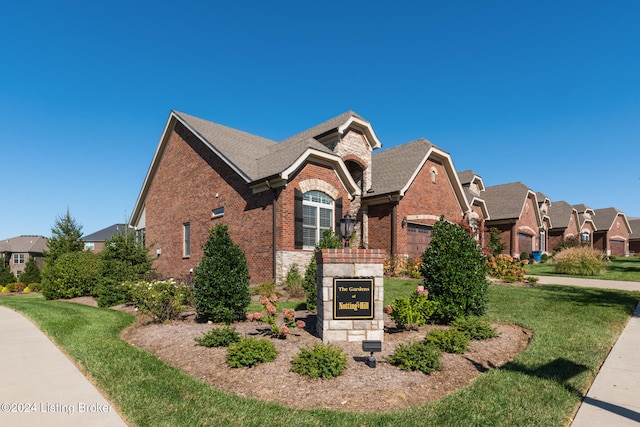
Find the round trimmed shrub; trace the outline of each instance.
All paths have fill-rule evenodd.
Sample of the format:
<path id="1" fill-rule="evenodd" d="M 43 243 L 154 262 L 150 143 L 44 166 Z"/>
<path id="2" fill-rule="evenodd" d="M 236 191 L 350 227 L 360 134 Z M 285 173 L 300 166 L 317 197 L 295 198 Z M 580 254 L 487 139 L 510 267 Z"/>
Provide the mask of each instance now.
<path id="1" fill-rule="evenodd" d="M 62 298 L 67 299 L 84 296 L 91 296 L 93 292 L 99 272 L 100 262 L 98 255 L 92 252 L 85 251 L 81 252 L 69 252 L 61 254 L 55 261 L 44 269 L 43 273 L 42 292 L 44 297 L 49 300 Z"/>
<path id="2" fill-rule="evenodd" d="M 399 344 L 392 355 L 386 358 L 386 362 L 398 367 L 402 370 L 409 371 L 420 371 L 427 374 L 441 369 L 440 359 L 442 352 L 437 346 L 424 340 L 411 344 Z"/>
<path id="3" fill-rule="evenodd" d="M 467 350 L 470 339 L 466 333 L 455 329 L 448 329 L 446 330 L 435 330 L 428 333 L 425 338 L 426 341 L 435 345 L 442 351 L 447 353 L 464 354 Z"/>
<path id="4" fill-rule="evenodd" d="M 199 337 L 193 338 L 199 345 L 207 347 L 227 347 L 233 343 L 239 342 L 241 338 L 239 333 L 234 328 L 227 326 L 220 328 L 215 328 Z"/>
<path id="5" fill-rule="evenodd" d="M 476 316 L 460 317 L 451 323 L 452 328 L 465 333 L 473 340 L 482 340 L 496 337 L 499 335 L 496 329 L 488 322 Z"/>
<path id="6" fill-rule="evenodd" d="M 229 366 L 233 368 L 246 367 L 251 367 L 264 362 L 274 361 L 278 353 L 273 343 L 265 338 L 259 339 L 252 337 L 244 338 L 237 342 L 232 344 L 228 347 L 226 359 Z"/>
<path id="7" fill-rule="evenodd" d="M 300 350 L 293 358 L 291 371 L 312 378 L 330 378 L 338 376 L 342 374 L 347 365 L 347 356 L 340 348 L 330 344 L 325 345 L 317 342 L 313 347 L 307 347 Z"/>

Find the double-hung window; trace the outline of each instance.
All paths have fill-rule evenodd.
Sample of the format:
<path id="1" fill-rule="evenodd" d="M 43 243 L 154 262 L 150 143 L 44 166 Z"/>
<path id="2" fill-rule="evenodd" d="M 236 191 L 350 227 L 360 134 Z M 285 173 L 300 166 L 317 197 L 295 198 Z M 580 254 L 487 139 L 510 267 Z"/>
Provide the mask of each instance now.
<path id="1" fill-rule="evenodd" d="M 319 191 L 311 191 L 304 193 L 302 202 L 303 214 L 303 249 L 313 249 L 320 239 L 325 230 L 333 231 L 334 217 L 334 201 L 326 194 Z"/>
<path id="2" fill-rule="evenodd" d="M 14 253 L 13 256 L 13 264 L 24 264 L 25 262 L 25 254 L 23 253 Z"/>

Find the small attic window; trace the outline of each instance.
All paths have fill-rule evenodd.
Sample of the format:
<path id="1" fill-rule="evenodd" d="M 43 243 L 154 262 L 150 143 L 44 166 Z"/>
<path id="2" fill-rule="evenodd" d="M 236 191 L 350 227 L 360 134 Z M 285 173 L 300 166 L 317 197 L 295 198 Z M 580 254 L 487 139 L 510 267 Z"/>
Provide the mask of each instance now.
<path id="1" fill-rule="evenodd" d="M 222 208 L 219 208 L 212 210 L 212 219 L 218 218 L 223 216 L 224 214 L 224 207 L 220 207 Z"/>
<path id="2" fill-rule="evenodd" d="M 430 169 L 431 177 L 431 181 L 432 183 L 436 183 L 436 179 L 438 174 L 437 170 L 435 167 L 431 167 Z"/>

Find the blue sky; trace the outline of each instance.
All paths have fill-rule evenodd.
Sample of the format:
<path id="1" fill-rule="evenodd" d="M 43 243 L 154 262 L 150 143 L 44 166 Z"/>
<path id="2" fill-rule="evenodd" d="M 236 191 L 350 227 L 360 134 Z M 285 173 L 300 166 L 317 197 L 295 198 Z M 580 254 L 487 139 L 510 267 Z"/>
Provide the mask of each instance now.
<path id="1" fill-rule="evenodd" d="M 253 1 L 247 2 L 175 1 L 41 2 L 27 0 L 5 4 L 0 19 L 2 59 L 0 69 L 0 171 L 4 183 L 0 205 L 0 239 L 31 233 L 50 236 L 54 221 L 68 210 L 88 234 L 129 218 L 170 111 L 174 109 L 278 141 L 351 109 L 368 119 L 386 148 L 424 137 L 451 154 L 457 170 L 475 169 L 487 186 L 519 181 L 551 198 L 598 208 L 614 206 L 632 217 L 640 215 L 640 4 L 634 1 L 413 1 Z"/>

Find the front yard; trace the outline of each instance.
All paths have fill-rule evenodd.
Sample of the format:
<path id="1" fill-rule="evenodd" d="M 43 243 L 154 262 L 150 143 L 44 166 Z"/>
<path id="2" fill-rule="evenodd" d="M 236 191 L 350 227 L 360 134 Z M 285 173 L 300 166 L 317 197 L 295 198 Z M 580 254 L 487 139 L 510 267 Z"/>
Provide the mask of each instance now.
<path id="1" fill-rule="evenodd" d="M 239 397 L 219 390 L 164 362 L 149 352 L 132 346 L 120 338 L 121 331 L 135 322 L 135 316 L 117 311 L 55 301 L 46 301 L 40 296 L 20 296 L 0 298 L 0 304 L 13 308 L 27 315 L 62 347 L 109 397 L 133 425 L 148 426 L 226 425 L 231 426 L 331 426 L 518 425 L 564 426 L 568 424 L 611 347 L 640 299 L 640 293 L 557 286 L 491 286 L 489 290 L 489 311 L 486 318 L 495 323 L 515 323 L 532 331 L 533 338 L 528 348 L 510 362 L 482 374 L 467 386 L 440 400 L 401 410 L 371 413 L 339 412 L 321 409 L 296 409 L 282 405 Z M 414 289 L 415 282 L 392 281 L 384 282 L 390 296 Z M 309 390 L 307 399 L 314 399 L 314 390 Z M 278 382 L 276 374 L 269 380 Z"/>

